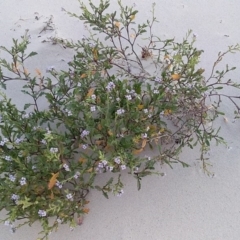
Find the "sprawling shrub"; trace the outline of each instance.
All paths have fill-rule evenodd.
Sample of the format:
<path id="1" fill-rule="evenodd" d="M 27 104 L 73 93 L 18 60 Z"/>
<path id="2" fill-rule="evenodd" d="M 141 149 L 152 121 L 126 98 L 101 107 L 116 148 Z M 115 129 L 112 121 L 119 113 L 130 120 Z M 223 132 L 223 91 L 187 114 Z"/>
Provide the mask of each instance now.
<path id="1" fill-rule="evenodd" d="M 38 69 L 36 73 L 30 73 L 24 62 L 38 53 L 28 51 L 29 37 L 27 32 L 20 40 L 13 40 L 13 46 L 9 49 L 1 47 L 11 58 L 11 62 L 0 58 L 0 83 L 2 88 L 0 106 L 0 176 L 0 209 L 6 209 L 9 215 L 3 220 L 15 230 L 14 222 L 19 219 L 23 219 L 20 225 L 33 223 L 38 219 L 43 226 L 42 239 L 47 238 L 49 233 L 64 223 L 69 223 L 71 228 L 76 225 L 76 220 L 88 212 L 86 196 L 90 189 L 94 188 L 102 192 L 106 198 L 112 192 L 117 195 L 123 194 L 123 184 L 120 177 L 122 171 L 127 171 L 137 179 L 138 188 L 143 177 L 156 172 L 154 167 L 158 163 L 171 165 L 177 163 L 188 166 L 179 156 L 183 148 L 200 146 L 200 158 L 204 170 L 208 172 L 205 154 L 209 149 L 210 143 L 214 140 L 218 143 L 225 142 L 219 135 L 219 129 L 214 129 L 212 123 L 218 116 L 224 114 L 218 110 L 222 100 L 227 97 L 235 106 L 235 117 L 238 118 L 240 108 L 236 101 L 239 96 L 231 96 L 221 92 L 222 88 L 239 88 L 240 85 L 230 80 L 225 80 L 225 75 L 234 69 L 227 66 L 225 70 L 216 71 L 216 66 L 226 54 L 240 50 L 239 45 L 229 47 L 227 51 L 219 54 L 208 79 L 204 75 L 204 69 L 199 67 L 202 50 L 198 50 L 194 45 L 196 38 L 190 30 L 182 42 L 177 42 L 173 39 L 161 39 L 153 33 L 153 25 L 156 21 L 153 7 L 152 11 L 153 17 L 142 24 L 137 24 L 134 19 L 138 11 L 131 7 L 123 6 L 119 0 L 119 12 L 108 13 L 109 1 L 101 1 L 97 7 L 91 1 L 89 9 L 81 2 L 82 15 L 69 14 L 82 20 L 89 30 L 89 35 L 76 42 L 54 38 L 54 42 L 73 49 L 75 53 L 68 70 L 57 71 L 53 68 L 49 69 L 51 77 L 45 77 Z M 27 102 L 23 109 L 18 108 L 7 96 L 5 89 L 10 81 L 24 81 L 22 92 L 31 97 L 31 102 Z M 96 185 L 95 178 L 99 173 L 110 173 L 113 177 L 103 186 Z M 145 147 L 154 148 L 156 155 L 144 156 Z M 44 100 L 48 103 L 47 108 L 43 109 L 39 106 Z M 52 217 L 56 219 L 49 222 Z"/>

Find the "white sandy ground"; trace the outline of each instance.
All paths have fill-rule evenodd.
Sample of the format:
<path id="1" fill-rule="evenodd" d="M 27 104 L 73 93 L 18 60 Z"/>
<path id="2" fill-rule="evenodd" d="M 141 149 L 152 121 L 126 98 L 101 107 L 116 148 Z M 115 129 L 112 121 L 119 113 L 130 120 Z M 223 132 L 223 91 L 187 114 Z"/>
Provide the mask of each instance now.
<path id="1" fill-rule="evenodd" d="M 52 233 L 50 240 L 190 240 L 240 240 L 240 121 L 233 123 L 230 104 L 227 100 L 222 108 L 227 112 L 228 123 L 220 117 L 218 124 L 222 126 L 221 134 L 228 142 L 228 147 L 213 147 L 209 157 L 213 167 L 209 169 L 216 175 L 212 178 L 204 174 L 195 160 L 198 156 L 198 151 L 186 150 L 182 155 L 182 159 L 190 163 L 192 167 L 183 169 L 180 165 L 175 165 L 173 170 L 166 166 L 159 168 L 161 172 L 166 172 L 166 177 L 151 176 L 144 179 L 141 191 L 137 191 L 135 180 L 126 174 L 124 178 L 126 185 L 122 197 L 112 197 L 107 201 L 98 191 L 92 191 L 89 195 L 90 205 L 90 213 L 85 217 L 83 225 L 71 232 L 68 226 L 62 226 L 57 233 Z M 77 20 L 66 15 L 60 8 L 79 13 L 78 0 L 40 0 L 0 0 L 0 45 L 10 46 L 12 37 L 19 38 L 27 28 L 31 36 L 31 50 L 37 51 L 39 55 L 29 62 L 29 69 L 39 68 L 43 73 L 48 66 L 65 67 L 67 62 L 71 59 L 71 53 L 59 46 L 40 42 L 50 36 L 55 36 L 76 40 L 84 35 L 83 24 Z M 218 52 L 226 50 L 228 46 L 240 42 L 240 0 L 204 0 L 200 1 L 176 0 L 156 0 L 157 4 L 156 11 L 160 23 L 154 30 L 162 37 L 175 37 L 180 40 L 190 28 L 197 34 L 197 46 L 205 51 L 202 58 L 202 67 L 206 69 L 205 74 L 208 75 Z M 32 240 L 37 238 L 37 233 L 40 229 L 38 223 L 33 226 L 21 228 L 13 236 L 5 225 L 0 225 L 0 240 Z M 140 12 L 135 21 L 140 21 L 151 16 L 150 11 L 153 0 L 135 2 Z M 230 77 L 234 80 L 240 82 L 240 54 L 226 56 L 225 63 L 239 67 Z M 13 83 L 9 86 L 8 93 L 20 107 L 26 99 L 19 93 L 20 84 Z M 50 16 L 52 15 L 56 31 L 39 33 Z M 117 6 L 117 0 L 111 0 L 113 10 Z M 124 0 L 123 3 L 133 5 L 133 0 Z M 100 182 L 107 178 L 103 175 L 98 177 Z M 39 16 L 39 20 L 35 20 L 35 16 Z"/>

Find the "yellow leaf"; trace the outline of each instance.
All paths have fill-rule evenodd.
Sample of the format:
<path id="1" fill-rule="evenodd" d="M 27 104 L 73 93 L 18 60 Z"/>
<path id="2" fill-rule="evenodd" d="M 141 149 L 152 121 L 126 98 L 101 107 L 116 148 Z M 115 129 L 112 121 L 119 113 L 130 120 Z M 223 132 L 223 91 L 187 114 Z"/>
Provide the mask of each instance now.
<path id="1" fill-rule="evenodd" d="M 86 171 L 89 173 L 93 172 L 93 168 L 90 168 Z"/>
<path id="2" fill-rule="evenodd" d="M 79 158 L 79 162 L 83 164 L 84 163 L 86 162 L 86 159 L 81 157 Z"/>
<path id="3" fill-rule="evenodd" d="M 96 140 L 95 142 L 97 146 L 103 145 L 102 144 L 106 141 L 103 140 Z"/>
<path id="4" fill-rule="evenodd" d="M 132 22 L 135 18 L 135 15 L 132 15 L 129 17 Z"/>
<path id="5" fill-rule="evenodd" d="M 52 177 L 50 179 L 48 184 L 48 188 L 49 190 L 53 188 L 57 181 L 57 177 L 59 176 L 59 172 L 55 173 L 56 174 L 52 173 Z"/>
<path id="6" fill-rule="evenodd" d="M 110 129 L 108 132 L 109 137 L 110 136 L 114 135 L 113 134 L 113 133 Z"/>
<path id="7" fill-rule="evenodd" d="M 138 106 L 138 110 L 142 110 L 144 107 L 144 105 L 140 104 Z"/>
<path id="8" fill-rule="evenodd" d="M 80 77 L 80 78 L 84 78 L 87 77 L 87 74 L 83 73 Z"/>
<path id="9" fill-rule="evenodd" d="M 172 110 L 170 109 L 165 109 L 164 112 L 165 117 L 166 116 L 172 113 Z"/>
<path id="10" fill-rule="evenodd" d="M 35 70 L 37 74 L 37 75 L 41 76 L 41 71 L 39 69 L 35 69 Z"/>
<path id="11" fill-rule="evenodd" d="M 120 22 L 115 22 L 115 24 L 114 25 L 119 28 L 120 26 Z"/>
<path id="12" fill-rule="evenodd" d="M 87 97 L 89 97 L 93 95 L 95 89 L 94 88 L 90 88 L 88 91 Z"/>
<path id="13" fill-rule="evenodd" d="M 135 38 L 137 36 L 134 34 L 130 34 L 131 39 L 132 38 Z"/>
<path id="14" fill-rule="evenodd" d="M 100 132 L 102 129 L 102 125 L 99 123 L 97 127 Z"/>
<path id="15" fill-rule="evenodd" d="M 170 76 L 173 78 L 171 79 L 175 80 L 179 80 L 181 76 L 178 74 L 174 74 Z"/>
<path id="16" fill-rule="evenodd" d="M 133 154 L 137 155 L 138 154 L 142 152 L 143 150 L 143 148 L 139 149 L 133 150 Z"/>
<path id="17" fill-rule="evenodd" d="M 142 144 L 142 149 L 146 146 L 147 140 L 148 139 L 143 139 Z"/>
<path id="18" fill-rule="evenodd" d="M 163 128 L 162 128 L 158 131 L 161 133 L 162 133 L 166 130 Z"/>
<path id="19" fill-rule="evenodd" d="M 85 214 L 88 214 L 90 210 L 89 208 L 84 208 L 83 211 Z"/>
<path id="20" fill-rule="evenodd" d="M 50 199 L 54 199 L 54 195 L 52 190 L 51 192 Z"/>
<path id="21" fill-rule="evenodd" d="M 28 70 L 25 68 L 24 69 L 24 74 L 27 75 L 29 74 Z"/>
<path id="22" fill-rule="evenodd" d="M 98 60 L 98 52 L 97 48 L 93 48 L 92 53 L 93 51 L 93 56 L 95 61 Z"/>

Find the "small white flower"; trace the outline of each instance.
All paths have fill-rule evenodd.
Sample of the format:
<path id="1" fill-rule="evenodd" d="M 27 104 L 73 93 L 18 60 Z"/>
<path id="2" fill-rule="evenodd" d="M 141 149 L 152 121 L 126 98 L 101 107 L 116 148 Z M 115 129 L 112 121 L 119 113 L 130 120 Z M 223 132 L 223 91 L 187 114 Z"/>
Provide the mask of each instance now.
<path id="1" fill-rule="evenodd" d="M 90 109 L 91 112 L 95 112 L 96 110 L 96 106 L 91 106 Z"/>
<path id="2" fill-rule="evenodd" d="M 155 89 L 154 89 L 153 93 L 155 94 L 159 94 L 159 90 Z"/>
<path id="3" fill-rule="evenodd" d="M 115 159 L 114 157 L 114 162 L 118 164 L 122 163 L 121 162 L 121 161 L 120 157 L 116 157 Z"/>
<path id="4" fill-rule="evenodd" d="M 70 171 L 70 169 L 68 165 L 67 164 L 63 164 L 63 169 L 64 167 L 65 171 Z"/>
<path id="5" fill-rule="evenodd" d="M 102 160 L 103 165 L 106 166 L 108 164 L 107 160 Z"/>
<path id="6" fill-rule="evenodd" d="M 149 162 L 151 159 L 151 157 L 147 156 L 145 156 Z"/>
<path id="7" fill-rule="evenodd" d="M 88 147 L 88 144 L 83 144 L 82 147 L 85 151 Z"/>
<path id="8" fill-rule="evenodd" d="M 63 186 L 58 180 L 55 184 L 60 190 Z"/>
<path id="9" fill-rule="evenodd" d="M 138 172 L 139 168 L 138 167 L 134 167 L 133 170 L 134 172 Z"/>
<path id="10" fill-rule="evenodd" d="M 162 80 L 158 77 L 156 77 L 154 81 L 160 83 L 161 81 Z"/>
<path id="11" fill-rule="evenodd" d="M 18 144 L 23 141 L 22 139 L 18 138 L 15 140 L 16 145 L 17 144 Z"/>
<path id="12" fill-rule="evenodd" d="M 4 146 L 7 141 L 8 143 L 8 139 L 6 138 L 5 138 L 0 142 L 0 146 Z"/>
<path id="13" fill-rule="evenodd" d="M 118 109 L 117 111 L 117 115 L 121 115 L 125 113 L 125 110 L 121 108 L 122 109 Z"/>
<path id="14" fill-rule="evenodd" d="M 116 101 L 119 102 L 120 100 L 119 96 L 118 98 L 117 96 Z"/>
<path id="15" fill-rule="evenodd" d="M 50 148 L 50 152 L 53 153 L 57 153 L 58 152 L 58 148 Z"/>
<path id="16" fill-rule="evenodd" d="M 78 179 L 80 175 L 80 172 L 76 172 L 74 176 L 72 176 L 76 179 Z"/>
<path id="17" fill-rule="evenodd" d="M 90 132 L 86 130 L 83 130 L 80 136 L 82 137 L 80 138 L 83 138 L 88 135 L 89 135 Z"/>
<path id="18" fill-rule="evenodd" d="M 73 115 L 71 111 L 70 110 L 66 110 L 66 112 L 68 116 L 72 116 Z"/>
<path id="19" fill-rule="evenodd" d="M 12 161 L 11 157 L 9 156 L 5 156 L 5 160 L 8 161 Z"/>
<path id="20" fill-rule="evenodd" d="M 96 100 L 96 95 L 94 94 L 92 95 L 91 96 L 92 100 Z"/>
<path id="21" fill-rule="evenodd" d="M 117 196 L 120 197 L 124 192 L 122 188 L 120 191 L 119 189 Z"/>
<path id="22" fill-rule="evenodd" d="M 98 164 L 98 168 L 100 168 L 100 169 L 104 167 L 103 163 L 101 162 L 99 163 Z"/>
<path id="23" fill-rule="evenodd" d="M 113 166 L 109 166 L 109 171 L 112 172 L 113 170 Z"/>
<path id="24" fill-rule="evenodd" d="M 143 111 L 146 115 L 148 113 L 148 109 L 143 109 Z"/>
<path id="25" fill-rule="evenodd" d="M 126 169 L 126 165 L 121 165 L 120 168 L 121 166 L 121 170 L 125 170 Z"/>
<path id="26" fill-rule="evenodd" d="M 17 179 L 16 178 L 15 176 L 10 174 L 9 176 L 9 180 L 13 182 Z"/>
<path id="27" fill-rule="evenodd" d="M 26 185 L 26 178 L 24 177 L 22 177 L 19 182 L 20 182 L 20 184 L 21 186 Z"/>
<path id="28" fill-rule="evenodd" d="M 19 199 L 19 195 L 15 194 L 12 194 L 11 199 L 15 201 Z"/>
<path id="29" fill-rule="evenodd" d="M 132 101 L 132 97 L 133 96 L 129 95 L 124 96 L 126 97 L 126 99 L 130 101 L 131 99 Z"/>
<path id="30" fill-rule="evenodd" d="M 11 224 L 12 223 L 8 220 L 4 222 L 5 227 L 6 226 L 10 226 Z"/>
<path id="31" fill-rule="evenodd" d="M 38 214 L 40 217 L 45 217 L 47 215 L 46 211 L 42 210 L 40 210 L 39 209 Z"/>
<path id="32" fill-rule="evenodd" d="M 73 201 L 73 197 L 71 193 L 67 194 L 66 196 L 68 200 Z"/>
<path id="33" fill-rule="evenodd" d="M 70 231 L 73 231 L 75 228 L 71 226 L 70 229 Z"/>
<path id="34" fill-rule="evenodd" d="M 148 137 L 147 133 L 145 133 L 140 136 L 144 139 L 146 139 Z"/>
<path id="35" fill-rule="evenodd" d="M 40 142 L 45 145 L 47 145 L 47 141 L 44 139 L 43 138 Z"/>
<path id="36" fill-rule="evenodd" d="M 113 82 L 109 82 L 106 87 L 107 91 L 109 92 L 115 88 L 115 84 Z"/>
<path id="37" fill-rule="evenodd" d="M 81 87 L 82 84 L 79 82 L 77 84 L 78 87 Z"/>
<path id="38" fill-rule="evenodd" d="M 59 223 L 62 223 L 62 220 L 58 218 L 56 221 Z"/>
<path id="39" fill-rule="evenodd" d="M 46 68 L 46 72 L 50 72 L 56 69 L 55 68 L 54 66 L 49 66 Z"/>
<path id="40" fill-rule="evenodd" d="M 149 113 L 148 118 L 151 118 L 152 116 L 152 114 L 150 114 Z"/>

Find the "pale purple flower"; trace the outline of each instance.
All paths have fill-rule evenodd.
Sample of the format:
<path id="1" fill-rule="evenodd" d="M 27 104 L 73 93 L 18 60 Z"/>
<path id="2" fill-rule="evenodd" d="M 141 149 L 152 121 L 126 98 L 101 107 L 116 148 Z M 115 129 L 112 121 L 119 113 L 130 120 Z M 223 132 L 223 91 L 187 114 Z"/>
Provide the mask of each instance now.
<path id="1" fill-rule="evenodd" d="M 118 98 L 117 96 L 116 101 L 119 102 L 120 100 L 119 96 Z"/>
<path id="2" fill-rule="evenodd" d="M 120 157 L 116 157 L 115 159 L 114 157 L 114 162 L 118 164 L 122 163 L 121 162 L 121 161 Z"/>
<path id="3" fill-rule="evenodd" d="M 16 178 L 15 176 L 10 174 L 9 176 L 9 180 L 13 182 L 17 179 Z"/>
<path id="4" fill-rule="evenodd" d="M 146 139 L 148 137 L 147 133 L 145 133 L 140 136 L 144 139 Z"/>
<path id="5" fill-rule="evenodd" d="M 125 113 L 125 110 L 121 108 L 119 109 L 118 109 L 116 113 L 118 114 L 116 115 L 121 115 Z"/>
<path id="6" fill-rule="evenodd" d="M 19 182 L 20 182 L 20 184 L 21 186 L 26 185 L 26 178 L 24 177 L 22 177 Z"/>
<path id="7" fill-rule="evenodd" d="M 103 165 L 106 166 L 108 164 L 107 160 L 102 160 Z"/>
<path id="8" fill-rule="evenodd" d="M 47 215 L 46 211 L 42 210 L 40 210 L 39 209 L 38 214 L 40 217 L 45 217 Z"/>
<path id="9" fill-rule="evenodd" d="M 119 189 L 117 196 L 120 197 L 124 192 L 122 188 L 120 191 Z"/>
<path id="10" fill-rule="evenodd" d="M 11 156 L 5 156 L 5 160 L 8 161 L 12 161 Z"/>
<path id="11" fill-rule="evenodd" d="M 158 77 L 156 77 L 154 81 L 160 83 L 161 81 L 162 80 Z"/>
<path id="12" fill-rule="evenodd" d="M 159 90 L 158 89 L 154 89 L 153 93 L 155 94 L 159 94 Z"/>
<path id="13" fill-rule="evenodd" d="M 6 138 L 5 138 L 0 142 L 0 146 L 4 146 L 7 141 L 8 143 L 8 139 Z"/>
<path id="14" fill-rule="evenodd" d="M 150 114 L 149 113 L 148 118 L 151 118 L 152 116 L 152 114 Z"/>
<path id="15" fill-rule="evenodd" d="M 92 100 L 95 100 L 96 99 L 96 95 L 94 94 L 92 95 L 91 96 Z"/>
<path id="16" fill-rule="evenodd" d="M 96 110 L 96 106 L 91 106 L 90 109 L 91 112 L 95 112 Z"/>
<path id="17" fill-rule="evenodd" d="M 70 110 L 66 110 L 66 112 L 68 116 L 72 116 L 73 115 L 71 111 Z"/>
<path id="18" fill-rule="evenodd" d="M 70 171 L 70 169 L 68 165 L 67 164 L 63 164 L 63 169 L 64 167 L 65 171 Z"/>
<path id="19" fill-rule="evenodd" d="M 18 144 L 23 141 L 22 139 L 18 138 L 15 140 L 16 145 L 17 144 Z"/>
<path id="20" fill-rule="evenodd" d="M 86 130 L 83 130 L 80 136 L 82 137 L 80 138 L 83 138 L 88 135 L 89 135 L 90 132 Z"/>
<path id="21" fill-rule="evenodd" d="M 113 166 L 109 166 L 108 168 L 111 173 L 113 170 Z"/>
<path id="22" fill-rule="evenodd" d="M 76 179 L 78 179 L 80 175 L 80 172 L 76 172 L 74 176 L 72 176 Z"/>
<path id="23" fill-rule="evenodd" d="M 115 88 L 115 84 L 113 82 L 109 82 L 106 87 L 107 91 L 109 92 Z"/>
<path id="24" fill-rule="evenodd" d="M 130 101 L 131 99 L 132 101 L 132 97 L 133 96 L 129 95 L 124 96 L 126 97 L 126 99 Z"/>
<path id="25" fill-rule="evenodd" d="M 12 194 L 11 199 L 12 200 L 17 201 L 19 199 L 19 195 L 15 194 Z"/>
<path id="26" fill-rule="evenodd" d="M 143 111 L 146 115 L 148 113 L 148 109 L 143 109 Z"/>
<path id="27" fill-rule="evenodd" d="M 125 170 L 126 169 L 126 165 L 121 165 L 120 168 L 121 166 L 121 170 Z"/>
<path id="28" fill-rule="evenodd" d="M 98 164 L 98 168 L 100 168 L 100 169 L 104 167 L 103 163 L 101 162 L 99 163 Z"/>
<path id="29" fill-rule="evenodd" d="M 70 193 L 66 195 L 66 198 L 71 201 L 73 201 L 73 197 L 71 193 Z"/>
<path id="30" fill-rule="evenodd" d="M 61 183 L 58 181 L 54 184 L 60 189 L 63 187 L 62 183 Z"/>
<path id="31" fill-rule="evenodd" d="M 45 145 L 47 144 L 47 141 L 44 139 L 43 138 L 40 142 Z"/>
<path id="32" fill-rule="evenodd" d="M 85 151 L 88 147 L 88 144 L 83 144 L 82 147 Z"/>
<path id="33" fill-rule="evenodd" d="M 50 148 L 50 152 L 53 153 L 57 153 L 58 152 L 58 148 Z"/>

